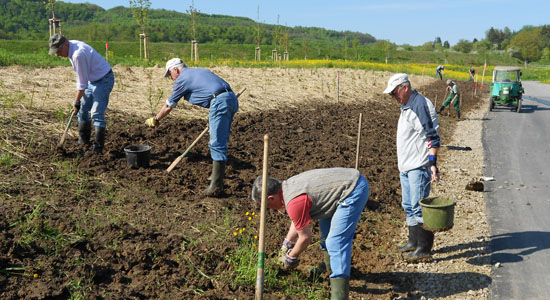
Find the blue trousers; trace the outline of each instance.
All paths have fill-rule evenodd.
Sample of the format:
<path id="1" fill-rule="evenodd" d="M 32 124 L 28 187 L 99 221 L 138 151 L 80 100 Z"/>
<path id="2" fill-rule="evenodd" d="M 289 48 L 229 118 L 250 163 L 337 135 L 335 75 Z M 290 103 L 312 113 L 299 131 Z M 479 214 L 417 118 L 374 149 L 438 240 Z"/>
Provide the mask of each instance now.
<path id="1" fill-rule="evenodd" d="M 431 179 L 431 173 L 427 167 L 423 167 L 404 172 L 400 172 L 400 177 L 402 192 L 402 206 L 406 214 L 406 222 L 408 226 L 414 226 L 418 224 L 424 224 L 423 220 L 421 207 L 419 203 L 421 199 L 428 197 L 431 186 L 429 183 Z"/>
<path id="2" fill-rule="evenodd" d="M 350 278 L 352 243 L 358 221 L 363 210 L 367 202 L 370 191 L 368 183 L 361 174 L 355 188 L 349 196 L 338 204 L 337 208 L 331 219 L 320 219 L 319 221 L 321 232 L 321 249 L 329 252 L 330 258 L 330 265 L 332 272 L 329 278 Z"/>
<path id="3" fill-rule="evenodd" d="M 88 88 L 85 90 L 84 95 L 81 100 L 81 106 L 78 115 L 78 122 L 90 122 L 90 113 L 95 127 L 106 127 L 106 123 L 104 115 L 109 102 L 109 97 L 114 85 L 114 74 L 111 72 L 100 80 L 92 82 L 88 82 Z"/>
<path id="4" fill-rule="evenodd" d="M 227 92 L 222 94 L 221 94 L 211 100 L 209 118 L 209 130 L 210 136 L 209 145 L 211 156 L 214 161 L 227 161 L 227 152 L 231 123 L 232 125 L 233 118 L 239 107 L 238 100 L 233 92 Z"/>

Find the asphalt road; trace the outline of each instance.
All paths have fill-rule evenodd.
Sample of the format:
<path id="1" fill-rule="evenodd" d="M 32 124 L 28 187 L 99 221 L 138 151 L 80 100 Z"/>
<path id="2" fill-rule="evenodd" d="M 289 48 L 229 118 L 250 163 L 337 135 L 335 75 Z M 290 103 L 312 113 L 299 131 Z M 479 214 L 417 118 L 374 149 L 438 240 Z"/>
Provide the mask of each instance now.
<path id="1" fill-rule="evenodd" d="M 550 110 L 550 85 L 531 82 L 523 82 L 525 92 L 521 113 L 498 108 L 488 113 L 483 130 L 483 140 L 485 152 L 485 163 L 484 176 L 494 177 L 496 181 L 486 182 L 485 187 L 487 194 L 487 208 L 491 233 L 491 260 L 493 268 L 491 291 L 491 299 L 550 299 Z"/>

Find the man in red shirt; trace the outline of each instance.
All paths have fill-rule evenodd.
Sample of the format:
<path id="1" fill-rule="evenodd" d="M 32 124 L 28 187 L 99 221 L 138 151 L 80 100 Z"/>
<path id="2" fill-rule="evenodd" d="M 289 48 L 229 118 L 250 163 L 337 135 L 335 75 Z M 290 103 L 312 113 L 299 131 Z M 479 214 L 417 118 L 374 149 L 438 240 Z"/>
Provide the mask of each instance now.
<path id="1" fill-rule="evenodd" d="M 367 181 L 356 169 L 344 168 L 330 168 L 328 169 L 314 169 L 294 176 L 281 182 L 273 178 L 267 178 L 267 207 L 278 210 L 285 206 L 288 215 L 292 221 L 282 247 L 286 252 L 283 264 L 285 268 L 290 269 L 295 268 L 299 263 L 298 256 L 311 244 L 312 240 L 310 224 L 312 219 L 319 219 L 321 234 L 321 248 L 329 254 L 329 268 L 332 272 L 330 276 L 332 300 L 348 299 L 351 267 L 351 257 L 352 245 L 355 229 L 369 196 L 369 187 Z M 262 187 L 262 175 L 254 181 L 251 195 L 253 200 L 257 202 L 261 201 Z"/>

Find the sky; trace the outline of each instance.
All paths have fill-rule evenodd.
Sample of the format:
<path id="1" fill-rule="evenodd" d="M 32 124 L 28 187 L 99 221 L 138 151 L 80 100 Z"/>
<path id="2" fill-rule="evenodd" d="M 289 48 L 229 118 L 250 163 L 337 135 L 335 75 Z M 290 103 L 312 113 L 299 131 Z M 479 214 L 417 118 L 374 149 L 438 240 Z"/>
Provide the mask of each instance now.
<path id="1" fill-rule="evenodd" d="M 318 0 L 280 0 L 276 1 L 242 0 L 194 0 L 194 7 L 203 13 L 246 17 L 264 23 L 291 26 L 318 27 L 340 31 L 354 31 L 370 34 L 379 40 L 388 40 L 399 45 L 407 44 L 417 46 L 440 37 L 442 42 L 447 41 L 453 46 L 461 39 L 471 41 L 475 38 L 479 40 L 485 38 L 485 32 L 492 27 L 499 29 L 509 28 L 513 31 L 518 31 L 525 25 L 537 26 L 550 24 L 550 0 L 438 0 L 342 0 L 338 1 Z M 192 0 L 150 0 L 152 8 L 171 10 L 186 12 L 192 4 Z M 65 2 L 80 3 L 86 2 L 98 5 L 106 9 L 118 6 L 129 7 L 129 0 L 61 0 Z"/>

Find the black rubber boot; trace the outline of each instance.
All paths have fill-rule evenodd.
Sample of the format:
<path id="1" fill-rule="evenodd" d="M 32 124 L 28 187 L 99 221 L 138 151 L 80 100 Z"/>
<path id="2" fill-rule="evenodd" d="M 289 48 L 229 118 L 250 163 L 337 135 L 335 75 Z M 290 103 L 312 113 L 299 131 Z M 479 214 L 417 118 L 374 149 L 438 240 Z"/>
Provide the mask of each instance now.
<path id="1" fill-rule="evenodd" d="M 90 144 L 91 130 L 91 122 L 79 122 L 78 125 L 78 129 L 79 135 L 78 144 L 83 145 L 88 145 Z"/>
<path id="2" fill-rule="evenodd" d="M 445 107 L 443 106 L 441 106 L 438 111 L 439 114 L 443 111 Z"/>
<path id="3" fill-rule="evenodd" d="M 213 161 L 212 173 L 210 177 L 211 181 L 209 187 L 205 190 L 203 192 L 204 195 L 212 197 L 218 197 L 223 195 L 223 184 L 225 169 L 225 161 Z"/>
<path id="4" fill-rule="evenodd" d="M 431 258 L 431 250 L 433 246 L 434 238 L 434 233 L 430 231 L 423 229 L 422 226 L 424 224 L 417 224 L 414 232 L 416 235 L 417 241 L 417 245 L 416 249 L 412 252 L 405 254 L 404 255 L 405 260 L 409 262 L 416 262 L 428 260 Z"/>
<path id="5" fill-rule="evenodd" d="M 461 120 L 460 119 L 460 111 L 457 111 L 457 119 Z"/>
<path id="6" fill-rule="evenodd" d="M 104 145 L 105 141 L 105 127 L 95 127 L 95 138 L 92 152 L 98 154 L 102 154 L 103 152 Z"/>
<path id="7" fill-rule="evenodd" d="M 409 233 L 408 234 L 408 241 L 406 245 L 397 248 L 401 252 L 407 252 L 415 250 L 417 246 L 417 241 L 415 233 L 414 235 L 414 230 L 417 228 L 414 226 L 409 226 L 408 229 Z"/>
<path id="8" fill-rule="evenodd" d="M 331 291 L 331 300 L 347 300 L 349 297 L 349 278 L 332 278 L 330 279 Z"/>

